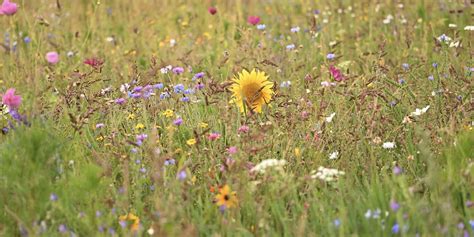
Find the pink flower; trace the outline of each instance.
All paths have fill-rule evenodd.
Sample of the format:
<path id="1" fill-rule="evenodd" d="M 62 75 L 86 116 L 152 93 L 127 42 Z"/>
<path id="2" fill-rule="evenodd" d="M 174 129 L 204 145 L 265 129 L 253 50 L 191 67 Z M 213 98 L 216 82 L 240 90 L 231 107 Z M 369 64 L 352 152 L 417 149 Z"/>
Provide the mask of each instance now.
<path id="1" fill-rule="evenodd" d="M 233 154 L 237 153 L 237 147 L 233 146 L 232 146 L 228 148 L 227 147 L 227 151 L 229 154 Z"/>
<path id="2" fill-rule="evenodd" d="M 238 130 L 239 133 L 245 133 L 249 132 L 249 128 L 250 129 L 247 125 L 242 125 Z"/>
<path id="3" fill-rule="evenodd" d="M 15 89 L 11 88 L 7 90 L 7 92 L 3 95 L 2 99 L 2 103 L 6 105 L 11 109 L 17 109 L 20 105 L 22 100 L 21 96 L 17 95 L 15 95 Z"/>
<path id="4" fill-rule="evenodd" d="M 11 3 L 10 0 L 4 0 L 1 6 L 0 7 L 0 15 L 9 15 L 9 16 L 13 15 L 17 12 L 18 8 L 18 5 L 15 3 Z"/>
<path id="5" fill-rule="evenodd" d="M 210 7 L 209 6 L 208 11 L 211 15 L 215 15 L 217 13 L 217 9 L 214 7 Z"/>
<path id="6" fill-rule="evenodd" d="M 54 52 L 48 52 L 46 55 L 46 60 L 51 64 L 57 64 L 59 61 L 59 55 L 58 53 L 53 51 Z"/>
<path id="7" fill-rule="evenodd" d="M 335 80 L 339 82 L 345 80 L 345 78 L 341 71 L 332 65 L 331 65 L 329 69 L 331 75 Z"/>
<path id="8" fill-rule="evenodd" d="M 249 16 L 247 20 L 248 22 L 249 23 L 253 25 L 257 25 L 260 21 L 260 18 L 257 16 Z"/>
<path id="9" fill-rule="evenodd" d="M 212 141 L 219 139 L 221 135 L 218 133 L 212 132 L 214 133 L 210 133 L 208 136 L 208 139 Z"/>

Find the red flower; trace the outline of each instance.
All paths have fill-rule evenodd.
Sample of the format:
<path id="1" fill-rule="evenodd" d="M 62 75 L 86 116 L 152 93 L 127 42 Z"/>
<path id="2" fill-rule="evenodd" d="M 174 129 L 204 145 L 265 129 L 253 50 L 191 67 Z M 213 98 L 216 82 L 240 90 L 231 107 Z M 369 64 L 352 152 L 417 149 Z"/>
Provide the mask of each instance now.
<path id="1" fill-rule="evenodd" d="M 89 65 L 95 69 L 100 69 L 101 67 L 104 63 L 105 62 L 101 60 L 96 58 L 89 58 L 84 61 L 84 65 L 85 64 Z"/>
<path id="2" fill-rule="evenodd" d="M 248 22 L 249 23 L 253 25 L 255 25 L 259 23 L 260 22 L 260 18 L 257 16 L 249 16 L 247 20 Z"/>
<path id="3" fill-rule="evenodd" d="M 209 6 L 208 11 L 211 15 L 215 15 L 217 13 L 217 9 L 214 7 L 210 7 Z"/>

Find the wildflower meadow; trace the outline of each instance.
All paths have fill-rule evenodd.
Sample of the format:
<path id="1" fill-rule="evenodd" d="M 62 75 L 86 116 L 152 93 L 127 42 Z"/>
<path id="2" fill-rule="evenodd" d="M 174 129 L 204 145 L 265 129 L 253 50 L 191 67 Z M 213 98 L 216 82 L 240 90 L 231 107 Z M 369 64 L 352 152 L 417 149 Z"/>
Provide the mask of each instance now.
<path id="1" fill-rule="evenodd" d="M 94 0 L 0 0 L 0 236 L 359 236 L 474 236 L 474 59 L 474 2 L 466 0 Z"/>

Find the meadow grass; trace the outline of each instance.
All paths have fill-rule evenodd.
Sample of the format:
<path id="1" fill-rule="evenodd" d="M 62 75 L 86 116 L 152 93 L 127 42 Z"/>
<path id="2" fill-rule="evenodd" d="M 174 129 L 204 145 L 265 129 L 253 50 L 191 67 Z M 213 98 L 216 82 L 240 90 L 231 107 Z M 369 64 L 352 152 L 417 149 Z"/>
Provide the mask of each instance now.
<path id="1" fill-rule="evenodd" d="M 472 7 L 468 2 L 443 0 L 389 1 L 359 1 L 301 0 L 287 1 L 115 0 L 33 1 L 17 0 L 18 10 L 13 16 L 1 15 L 0 93 L 4 95 L 0 125 L 4 128 L 0 140 L 0 236 L 382 236 L 474 236 L 474 144 L 472 91 L 473 87 L 473 33 L 466 26 L 472 25 Z M 257 114 L 250 107 L 241 113 L 230 89 L 234 80 L 243 69 L 264 71 L 273 85 L 273 99 Z M 21 105 L 15 108 L 7 98 L 7 88 L 14 88 L 22 98 Z M 47 52 L 59 52 L 59 62 L 46 57 Z M 251 25 L 249 16 L 259 16 L 260 22 Z M 217 205 L 226 193 L 226 205 Z M 217 7 L 214 15 L 209 7 Z"/>

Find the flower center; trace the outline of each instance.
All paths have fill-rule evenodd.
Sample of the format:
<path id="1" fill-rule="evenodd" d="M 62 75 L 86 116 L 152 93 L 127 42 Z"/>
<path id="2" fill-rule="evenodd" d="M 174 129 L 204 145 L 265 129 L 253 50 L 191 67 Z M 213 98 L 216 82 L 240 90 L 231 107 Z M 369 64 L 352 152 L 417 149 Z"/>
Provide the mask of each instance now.
<path id="1" fill-rule="evenodd" d="M 261 84 L 257 83 L 251 83 L 242 88 L 243 92 L 243 93 L 247 102 L 247 103 L 252 104 L 254 103 L 260 98 L 261 94 L 260 89 L 261 91 L 262 87 Z"/>
<path id="2" fill-rule="evenodd" d="M 224 195 L 224 200 L 227 201 L 230 199 L 229 195 L 225 194 L 227 195 Z"/>

